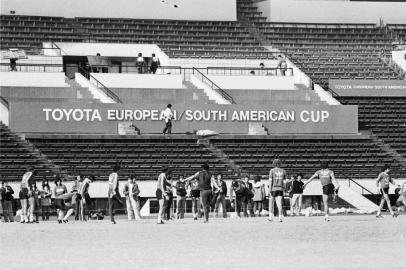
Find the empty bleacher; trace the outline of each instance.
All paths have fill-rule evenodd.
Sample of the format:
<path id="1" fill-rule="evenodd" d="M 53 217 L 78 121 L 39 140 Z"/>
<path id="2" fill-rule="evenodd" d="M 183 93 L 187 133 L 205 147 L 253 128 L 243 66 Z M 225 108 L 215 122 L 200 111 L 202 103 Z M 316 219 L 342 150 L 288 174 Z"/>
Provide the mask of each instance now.
<path id="1" fill-rule="evenodd" d="M 371 130 L 382 139 L 406 158 L 406 96 L 398 97 L 386 97 L 380 96 L 376 97 L 362 97 L 358 96 L 356 97 L 339 97 L 340 102 L 345 105 L 358 105 L 359 117 L 359 125 L 361 129 L 367 129 Z"/>
<path id="2" fill-rule="evenodd" d="M 406 40 L 406 24 L 387 24 L 388 28 L 394 33 L 395 33 L 400 40 L 396 40 L 399 42 L 399 41 L 403 41 L 403 44 Z"/>
<path id="3" fill-rule="evenodd" d="M 312 78 L 314 82 L 326 87 L 328 86 L 328 79 L 399 79 L 398 75 L 379 58 L 384 56 L 389 56 L 393 47 L 392 42 L 392 37 L 387 33 L 385 29 L 372 24 L 322 24 L 300 23 L 268 23 L 263 20 L 258 12 L 257 8 L 253 6 L 253 0 L 238 0 L 240 15 L 248 18 L 252 25 L 261 31 L 263 37 L 268 44 L 284 53 L 301 69 Z"/>
<path id="4" fill-rule="evenodd" d="M 214 145 L 221 149 L 232 159 L 246 171 L 253 174 L 267 175 L 271 166 L 273 159 L 279 158 L 283 161 L 283 166 L 289 174 L 303 173 L 305 177 L 309 177 L 319 168 L 321 160 L 329 160 L 330 164 L 330 168 L 336 172 L 337 177 L 342 178 L 352 177 L 355 178 L 375 178 L 379 173 L 382 164 L 388 163 L 392 163 L 392 158 L 386 153 L 380 150 L 370 139 L 364 138 L 320 138 L 274 138 L 262 139 L 258 138 L 232 139 L 215 139 L 211 140 Z M 397 176 L 402 175 L 399 166 L 395 166 L 394 173 Z"/>
<path id="5" fill-rule="evenodd" d="M 40 161 L 29 149 L 30 149 L 26 142 L 21 139 L 15 134 L 10 131 L 1 121 L 0 124 L 0 174 L 1 180 L 16 181 L 20 181 L 27 168 L 30 166 L 34 166 L 38 171 L 38 177 L 50 177 L 51 174 L 49 168 Z"/>
<path id="6" fill-rule="evenodd" d="M 1 15 L 0 41 L 2 49 L 16 47 L 28 50 L 40 48 L 43 41 L 66 42 L 81 42 L 90 41 L 95 42 L 136 43 L 157 44 L 171 57 L 242 58 L 268 58 L 273 56 L 258 43 L 240 23 L 228 21 L 193 21 L 159 20 L 123 19 L 103 18 L 79 18 L 71 19 L 59 17 L 29 16 Z"/>
<path id="7" fill-rule="evenodd" d="M 123 181 L 131 174 L 135 174 L 137 179 L 141 181 L 146 180 L 156 180 L 163 166 L 168 166 L 174 169 L 174 175 L 177 176 L 181 174 L 187 175 L 191 175 L 200 169 L 201 165 L 205 162 L 209 162 L 214 170 L 229 174 L 226 165 L 217 160 L 212 153 L 196 143 L 196 139 L 189 137 L 172 138 L 170 139 L 164 137 L 140 138 L 120 137 L 114 138 L 92 137 L 74 138 L 70 139 L 65 136 L 36 136 L 28 139 L 32 143 L 58 165 L 69 173 L 73 175 L 77 172 L 94 174 L 98 180 L 107 180 L 108 176 L 111 172 L 111 168 L 117 161 L 122 160 L 123 168 L 120 173 Z"/>

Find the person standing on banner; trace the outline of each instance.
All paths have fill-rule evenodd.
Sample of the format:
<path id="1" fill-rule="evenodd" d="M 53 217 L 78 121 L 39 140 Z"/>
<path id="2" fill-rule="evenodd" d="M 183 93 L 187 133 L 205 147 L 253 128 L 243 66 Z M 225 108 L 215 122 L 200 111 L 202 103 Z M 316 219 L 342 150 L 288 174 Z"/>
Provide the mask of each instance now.
<path id="1" fill-rule="evenodd" d="M 123 205 L 121 201 L 121 197 L 119 191 L 119 184 L 118 173 L 121 168 L 120 164 L 117 164 L 113 166 L 112 170 L 113 172 L 109 175 L 108 186 L 109 184 L 108 195 L 109 213 L 111 222 L 112 224 L 116 224 L 116 222 L 114 218 L 115 212 L 117 208 L 117 205 Z"/>
<path id="2" fill-rule="evenodd" d="M 202 170 L 187 178 L 186 179 L 185 181 L 189 182 L 194 180 L 196 179 L 197 180 L 199 184 L 200 196 L 201 203 L 203 207 L 204 219 L 204 223 L 207 223 L 209 221 L 209 217 L 210 205 L 212 194 L 212 185 L 215 189 L 219 189 L 215 181 L 213 176 L 209 171 L 210 166 L 206 163 L 202 165 Z"/>
<path id="3" fill-rule="evenodd" d="M 126 201 L 127 209 L 128 220 L 131 221 L 132 219 L 139 220 L 141 219 L 140 212 L 140 208 L 139 195 L 140 191 L 138 186 L 136 182 L 135 181 L 135 177 L 134 175 L 130 175 L 127 182 L 124 187 L 124 191 L 123 192 L 126 197 Z"/>
<path id="4" fill-rule="evenodd" d="M 172 108 L 172 104 L 168 104 L 166 109 L 162 112 L 162 118 L 164 119 L 165 123 L 165 127 L 163 131 L 163 134 L 168 133 L 166 134 L 171 134 L 172 130 L 172 120 L 174 119 L 174 115 L 171 108 Z"/>

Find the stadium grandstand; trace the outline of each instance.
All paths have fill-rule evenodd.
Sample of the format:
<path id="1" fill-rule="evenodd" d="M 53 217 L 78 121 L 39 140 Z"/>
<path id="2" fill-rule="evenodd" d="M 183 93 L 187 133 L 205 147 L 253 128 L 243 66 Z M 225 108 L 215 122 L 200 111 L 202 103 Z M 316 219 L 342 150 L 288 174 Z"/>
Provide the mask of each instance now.
<path id="1" fill-rule="evenodd" d="M 151 7 L 142 14 L 137 9 L 132 16 L 128 10 L 142 0 L 116 5 L 110 13 L 92 10 L 92 0 L 81 4 L 80 10 L 73 7 L 66 11 L 52 7 L 51 1 L 3 1 L 0 22 L 0 45 L 2 56 L 0 64 L 1 124 L 1 179 L 10 181 L 16 188 L 28 165 L 34 166 L 39 172 L 39 180 L 43 177 L 52 181 L 59 175 L 70 182 L 79 174 L 92 174 L 97 180 L 94 197 L 105 197 L 105 183 L 113 165 L 122 161 L 121 180 L 126 180 L 128 175 L 135 174 L 145 198 L 155 200 L 153 185 L 164 165 L 174 169 L 174 178 L 191 175 L 206 161 L 227 180 L 238 179 L 242 173 L 267 177 L 273 159 L 280 158 L 289 174 L 311 176 L 322 161 L 328 161 L 345 188 L 342 197 L 349 205 L 367 210 L 377 206 L 372 201 L 364 202 L 364 195 L 375 196 L 374 182 L 383 164 L 391 164 L 393 177 L 404 182 L 406 175 L 406 21 L 402 14 L 391 13 L 393 17 L 373 16 L 356 18 L 339 22 L 333 18 L 326 19 L 316 14 L 313 20 L 306 17 L 284 18 L 282 12 L 274 16 L 284 1 L 260 1 L 248 0 L 224 1 L 224 7 L 214 12 L 208 3 L 213 1 L 194 0 L 196 6 L 179 1 L 151 1 Z M 174 111 L 172 134 L 161 134 L 165 124 L 160 114 L 171 103 Z M 356 5 L 366 5 L 368 2 L 336 1 L 317 1 L 321 6 L 336 2 L 343 14 Z M 316 188 L 308 192 L 308 197 L 321 196 Z M 155 72 L 150 67 L 157 58 L 160 62 Z M 372 3 L 370 14 L 375 15 L 377 7 Z M 395 3 L 405 9 L 406 3 Z M 198 17 L 205 12 L 208 18 Z M 212 132 L 212 136 L 200 136 Z M 289 0 L 284 2 L 306 2 Z"/>

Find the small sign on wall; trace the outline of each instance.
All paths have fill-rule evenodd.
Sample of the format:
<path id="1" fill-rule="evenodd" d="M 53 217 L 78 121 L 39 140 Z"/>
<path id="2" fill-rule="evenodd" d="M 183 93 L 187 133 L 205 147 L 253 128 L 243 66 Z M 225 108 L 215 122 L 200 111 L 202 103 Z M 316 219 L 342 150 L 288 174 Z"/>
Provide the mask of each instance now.
<path id="1" fill-rule="evenodd" d="M 138 135 L 140 134 L 140 130 L 131 122 L 129 121 L 125 121 L 123 122 L 118 122 L 118 134 L 121 135 Z"/>

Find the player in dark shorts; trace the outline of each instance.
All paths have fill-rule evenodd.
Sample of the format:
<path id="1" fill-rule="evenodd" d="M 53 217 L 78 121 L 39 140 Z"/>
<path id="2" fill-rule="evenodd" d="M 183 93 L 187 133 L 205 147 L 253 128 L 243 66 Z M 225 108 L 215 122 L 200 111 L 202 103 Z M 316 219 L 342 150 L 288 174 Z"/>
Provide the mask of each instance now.
<path id="1" fill-rule="evenodd" d="M 236 213 L 239 218 L 241 218 L 241 213 L 244 196 L 244 188 L 243 181 L 238 179 L 232 181 L 230 191 L 230 197 L 231 207 L 234 207 Z M 234 195 L 232 194 L 235 194 L 235 199 L 233 199 Z"/>
<path id="2" fill-rule="evenodd" d="M 202 217 L 202 214 L 200 200 L 200 195 L 199 184 L 197 180 L 193 181 L 191 181 L 187 184 L 190 188 L 190 195 L 192 202 L 192 212 L 194 220 L 196 220 L 199 218 L 197 217 Z"/>
<path id="3" fill-rule="evenodd" d="M 323 194 L 322 196 L 323 200 L 325 216 L 324 219 L 326 221 L 330 221 L 329 214 L 328 201 L 329 195 L 334 195 L 336 191 L 337 190 L 338 190 L 340 185 L 334 176 L 334 172 L 332 170 L 328 169 L 328 165 L 329 165 L 327 161 L 321 163 L 321 169 L 319 170 L 304 184 L 303 189 L 312 181 L 316 178 L 318 178 L 319 179 L 322 186 L 322 190 Z"/>
<path id="4" fill-rule="evenodd" d="M 202 170 L 189 177 L 184 180 L 188 182 L 195 180 L 195 178 L 198 182 L 198 184 L 200 192 L 200 201 L 203 207 L 204 219 L 204 223 L 207 223 L 209 219 L 210 205 L 212 196 L 213 196 L 212 192 L 213 188 L 218 189 L 218 187 L 214 179 L 214 177 L 209 170 L 210 166 L 206 163 L 202 165 Z"/>
<path id="5" fill-rule="evenodd" d="M 398 188 L 395 189 L 395 193 L 397 196 L 396 201 L 397 211 L 398 215 L 403 207 L 404 212 L 406 209 L 405 210 L 406 204 L 406 182 L 405 182 L 401 185 L 403 186 L 398 185 Z"/>
<path id="6" fill-rule="evenodd" d="M 269 202 L 269 216 L 268 220 L 273 222 L 274 212 L 274 203 L 275 201 L 278 209 L 279 218 L 279 222 L 282 222 L 283 212 L 282 205 L 282 201 L 284 194 L 284 182 L 287 177 L 286 171 L 281 168 L 281 162 L 279 159 L 275 159 L 272 165 L 274 168 L 270 170 L 269 175 L 269 187 L 270 191 Z"/>
<path id="7" fill-rule="evenodd" d="M 383 217 L 381 214 L 381 210 L 386 200 L 386 202 L 389 210 L 393 218 L 399 216 L 393 212 L 391 204 L 389 197 L 389 190 L 390 184 L 396 185 L 395 184 L 395 183 L 391 177 L 389 173 L 390 173 L 390 165 L 384 165 L 384 166 L 376 181 L 377 189 L 378 187 L 378 192 L 382 195 L 381 198 L 380 204 L 376 215 L 377 218 L 381 218 Z"/>

